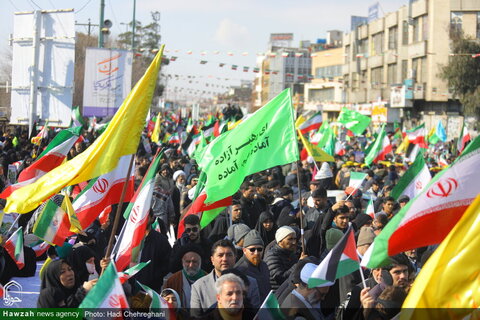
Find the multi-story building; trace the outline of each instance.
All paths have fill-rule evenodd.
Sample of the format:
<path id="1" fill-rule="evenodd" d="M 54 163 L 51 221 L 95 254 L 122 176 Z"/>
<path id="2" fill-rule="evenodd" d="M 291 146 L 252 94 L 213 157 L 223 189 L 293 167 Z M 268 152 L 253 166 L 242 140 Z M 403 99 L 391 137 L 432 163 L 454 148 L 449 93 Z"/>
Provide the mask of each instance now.
<path id="1" fill-rule="evenodd" d="M 380 102 L 387 106 L 388 114 L 401 117 L 410 126 L 422 121 L 426 122 L 427 127 L 432 127 L 440 119 L 451 132 L 446 132 L 450 136 L 455 135 L 454 130 L 458 130 L 457 125 L 463 121 L 461 104 L 449 92 L 447 82 L 440 78 L 441 66 L 448 65 L 451 41 L 450 36 L 452 31 L 463 29 L 464 34 L 476 38 L 480 38 L 480 0 L 416 0 L 396 11 L 369 23 L 358 26 L 350 33 L 345 35 L 343 41 L 345 56 L 343 75 L 346 102 L 356 104 L 360 107 L 375 102 Z"/>
<path id="2" fill-rule="evenodd" d="M 330 49 L 312 53 L 312 72 L 314 79 L 309 83 L 305 85 L 305 110 L 322 111 L 323 118 L 332 120 L 336 118 L 345 102 L 342 77 L 343 76 L 342 69 L 344 61 L 344 47 Z"/>

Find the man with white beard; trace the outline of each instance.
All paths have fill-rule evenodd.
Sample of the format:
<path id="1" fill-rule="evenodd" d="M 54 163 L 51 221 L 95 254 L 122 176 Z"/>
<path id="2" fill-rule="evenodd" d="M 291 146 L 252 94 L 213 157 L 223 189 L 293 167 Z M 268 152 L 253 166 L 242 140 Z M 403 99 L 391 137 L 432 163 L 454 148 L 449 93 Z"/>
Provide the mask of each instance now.
<path id="1" fill-rule="evenodd" d="M 180 297 L 182 307 L 188 308 L 190 307 L 191 291 L 191 287 L 195 281 L 207 274 L 201 268 L 202 261 L 201 256 L 201 250 L 197 245 L 189 244 L 181 248 L 182 252 L 180 255 L 183 269 L 171 275 L 163 287 L 173 289 L 178 293 Z"/>

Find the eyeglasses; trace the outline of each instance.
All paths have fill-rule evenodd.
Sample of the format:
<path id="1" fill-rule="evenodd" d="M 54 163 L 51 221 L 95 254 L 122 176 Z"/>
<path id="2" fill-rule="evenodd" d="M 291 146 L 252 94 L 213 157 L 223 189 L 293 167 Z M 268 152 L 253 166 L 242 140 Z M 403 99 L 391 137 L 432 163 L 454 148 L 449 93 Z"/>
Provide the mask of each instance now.
<path id="1" fill-rule="evenodd" d="M 254 253 L 256 251 L 261 252 L 263 251 L 263 247 L 256 247 L 254 248 L 248 248 L 248 250 L 252 253 Z"/>
<path id="2" fill-rule="evenodd" d="M 194 227 L 192 228 L 186 228 L 185 231 L 186 233 L 197 232 L 198 232 L 198 227 Z"/>

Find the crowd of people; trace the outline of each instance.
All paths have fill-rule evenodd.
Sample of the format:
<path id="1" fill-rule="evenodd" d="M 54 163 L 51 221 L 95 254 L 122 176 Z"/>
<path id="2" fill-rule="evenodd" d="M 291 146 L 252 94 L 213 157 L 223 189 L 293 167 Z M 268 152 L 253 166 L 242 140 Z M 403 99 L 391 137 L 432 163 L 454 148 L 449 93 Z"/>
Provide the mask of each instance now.
<path id="1" fill-rule="evenodd" d="M 285 316 L 312 319 L 389 319 L 397 314 L 417 274 L 436 246 L 420 248 L 391 257 L 391 265 L 371 270 L 364 268 L 330 283 L 311 288 L 307 284 L 313 271 L 349 229 L 354 229 L 358 257 L 362 257 L 384 227 L 410 199 L 404 196 L 396 199 L 389 194 L 409 165 L 404 156 L 393 153 L 384 161 L 367 166 L 363 164 L 365 140 L 353 138 L 348 141 L 345 155 L 335 155 L 335 162 L 315 162 L 311 158 L 262 171 L 246 177 L 231 204 L 206 226 L 201 228 L 199 215 L 184 216 L 193 200 L 200 173 L 198 166 L 178 145 L 149 143 L 151 150 L 140 144 L 135 161 L 135 182 L 138 187 L 157 148 L 164 148 L 161 168 L 156 177 L 154 194 L 139 262 L 151 262 L 122 285 L 131 309 L 148 310 L 152 299 L 138 283 L 145 285 L 159 293 L 173 308 L 177 319 L 252 319 L 272 290 Z M 35 276 L 36 260 L 46 259 L 40 274 L 42 284 L 37 307 L 77 307 L 97 282 L 102 270 L 112 261 L 104 257 L 116 209 L 114 205 L 107 221 L 97 219 L 84 232 L 67 239 L 63 246 L 51 246 L 46 253 L 38 257 L 30 246 L 40 240 L 33 234 L 25 232 L 25 268 L 20 271 L 5 250 L 0 251 L 0 282 L 4 284 L 14 276 Z M 23 168 L 29 166 L 48 142 L 46 138 L 39 147 L 30 143 L 27 133 L 16 128 L 4 133 L 0 139 L 0 187 L 4 188 L 11 183 L 7 176 L 7 166 L 20 161 Z M 87 129 L 67 157 L 72 158 L 87 148 L 96 138 L 95 132 Z M 349 184 L 351 172 L 365 172 L 367 177 L 360 186 L 353 188 Z M 166 236 L 170 229 L 177 231 L 183 218 L 183 232 L 172 245 Z M 433 175 L 440 170 L 433 154 L 425 153 Z M 18 225 L 26 228 L 33 212 L 19 216 Z M 374 217 L 365 213 L 370 198 L 374 204 Z M 163 126 L 162 135 L 172 130 L 173 123 Z M 367 288 L 362 285 L 362 277 L 366 279 Z M 4 229 L 3 243 L 8 235 Z"/>

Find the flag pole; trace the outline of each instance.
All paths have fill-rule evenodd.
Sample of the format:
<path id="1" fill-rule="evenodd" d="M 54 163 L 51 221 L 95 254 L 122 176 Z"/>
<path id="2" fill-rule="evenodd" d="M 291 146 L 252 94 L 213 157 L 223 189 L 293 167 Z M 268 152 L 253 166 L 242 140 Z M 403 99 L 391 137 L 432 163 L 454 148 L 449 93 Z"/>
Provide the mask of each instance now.
<path id="1" fill-rule="evenodd" d="M 125 181 L 120 198 L 115 216 L 114 223 L 111 232 L 105 255 L 104 258 L 107 259 L 110 257 L 113 247 L 113 243 L 115 238 L 115 234 L 118 227 L 121 213 L 129 180 L 135 157 L 135 156 L 136 155 L 132 154 L 130 162 Z M 103 272 L 104 268 L 103 270 L 102 268 L 102 274 Z"/>
<path id="2" fill-rule="evenodd" d="M 303 215 L 304 215 L 302 203 L 302 198 L 300 180 L 300 169 L 298 165 L 298 161 L 296 161 L 297 167 L 297 183 L 299 198 L 300 223 L 300 232 L 301 230 L 300 238 L 302 250 L 303 253 L 305 253 L 305 249 L 304 232 Z M 295 110 L 294 115 L 294 129 L 295 127 L 295 123 L 297 119 L 297 113 Z M 299 137 L 297 136 L 297 139 L 296 143 L 298 151 L 299 155 L 301 150 L 300 150 L 298 145 L 298 141 Z M 299 134 L 297 129 L 296 131 L 295 129 L 296 135 L 297 135 Z"/>
<path id="3" fill-rule="evenodd" d="M 359 271 L 361 276 L 362 282 L 364 289 L 367 288 L 366 283 L 366 282 L 363 272 L 361 265 L 359 265 Z"/>

